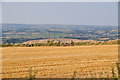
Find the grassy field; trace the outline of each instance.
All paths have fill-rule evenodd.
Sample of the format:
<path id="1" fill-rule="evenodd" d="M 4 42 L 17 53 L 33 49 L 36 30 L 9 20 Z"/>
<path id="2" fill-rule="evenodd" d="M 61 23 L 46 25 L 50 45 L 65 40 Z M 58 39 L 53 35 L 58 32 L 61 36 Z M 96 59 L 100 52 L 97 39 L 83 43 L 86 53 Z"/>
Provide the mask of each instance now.
<path id="1" fill-rule="evenodd" d="M 76 73 L 75 78 L 82 78 L 101 77 L 110 77 L 112 76 L 111 67 L 116 65 L 115 64 L 117 60 L 118 56 L 118 46 L 116 45 L 95 45 L 91 46 L 84 46 L 58 47 L 6 47 L 2 48 L 3 50 L 3 66 L 2 71 L 3 69 L 2 77 L 5 78 L 13 78 L 26 77 L 29 75 L 30 67 L 32 67 L 32 71 L 36 71 L 36 77 L 39 78 L 71 78 L 73 75 L 75 71 Z M 117 74 L 117 70 L 116 67 L 115 67 L 115 71 Z"/>

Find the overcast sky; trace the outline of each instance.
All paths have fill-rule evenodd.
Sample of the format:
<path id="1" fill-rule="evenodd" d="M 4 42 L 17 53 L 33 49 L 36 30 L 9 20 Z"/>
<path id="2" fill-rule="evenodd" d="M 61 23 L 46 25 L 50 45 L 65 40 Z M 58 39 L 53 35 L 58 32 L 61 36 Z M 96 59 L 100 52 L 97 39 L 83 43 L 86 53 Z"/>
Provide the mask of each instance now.
<path id="1" fill-rule="evenodd" d="M 7 3 L 3 3 L 2 6 L 3 11 L 2 12 L 2 19 L 3 23 L 14 23 L 31 24 L 67 24 L 84 25 L 117 25 L 118 19 L 118 11 L 117 2 L 5 2 Z"/>

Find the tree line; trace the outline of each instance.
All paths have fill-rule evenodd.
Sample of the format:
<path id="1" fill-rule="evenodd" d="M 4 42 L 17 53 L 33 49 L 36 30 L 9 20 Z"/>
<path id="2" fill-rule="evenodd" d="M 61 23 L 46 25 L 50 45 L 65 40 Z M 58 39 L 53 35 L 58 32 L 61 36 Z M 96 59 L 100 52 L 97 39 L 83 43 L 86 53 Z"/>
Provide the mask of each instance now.
<path id="1" fill-rule="evenodd" d="M 54 42 L 54 40 L 50 41 L 48 39 L 47 43 L 41 43 L 27 44 L 15 44 L 11 43 L 1 44 L 0 47 L 29 47 L 42 46 L 76 46 L 89 45 L 109 45 L 116 44 L 120 44 L 120 40 L 108 41 L 104 41 L 90 42 L 76 42 L 72 41 L 68 43 L 67 42 L 65 43 L 60 42 L 62 41 Z"/>
<path id="2" fill-rule="evenodd" d="M 0 47 L 29 47 L 42 46 L 76 46 L 89 45 L 109 45 L 116 44 L 120 44 L 120 40 L 110 41 L 106 41 L 92 42 L 76 42 L 72 41 L 68 43 L 67 42 L 65 43 L 60 42 L 62 41 L 54 42 L 54 40 L 50 41 L 48 39 L 47 43 L 41 43 L 27 44 L 15 44 L 11 43 L 1 44 Z"/>

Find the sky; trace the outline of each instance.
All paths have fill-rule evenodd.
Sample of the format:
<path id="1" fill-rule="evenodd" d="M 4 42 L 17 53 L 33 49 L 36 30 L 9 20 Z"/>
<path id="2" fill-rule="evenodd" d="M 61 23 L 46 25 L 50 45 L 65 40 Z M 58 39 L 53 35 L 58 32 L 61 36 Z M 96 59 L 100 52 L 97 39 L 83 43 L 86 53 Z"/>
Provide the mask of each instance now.
<path id="1" fill-rule="evenodd" d="M 64 24 L 81 25 L 117 25 L 118 23 L 118 7 L 117 2 L 3 2 L 2 5 L 2 22 L 5 23 L 25 24 Z"/>
<path id="2" fill-rule="evenodd" d="M 116 2 L 120 1 L 120 0 L 1 0 L 1 2 Z"/>

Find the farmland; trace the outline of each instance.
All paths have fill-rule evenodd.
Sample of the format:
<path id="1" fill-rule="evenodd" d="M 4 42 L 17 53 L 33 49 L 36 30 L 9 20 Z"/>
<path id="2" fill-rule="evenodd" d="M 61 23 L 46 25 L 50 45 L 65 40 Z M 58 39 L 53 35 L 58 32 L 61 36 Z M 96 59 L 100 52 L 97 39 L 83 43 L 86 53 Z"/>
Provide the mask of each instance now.
<path id="1" fill-rule="evenodd" d="M 118 27 L 116 26 L 100 25 L 102 26 L 98 25 L 74 25 L 58 24 L 41 24 L 37 25 L 36 23 L 36 25 L 30 24 L 2 24 L 2 37 L 1 37 L 3 41 L 3 43 L 21 43 L 31 40 L 50 39 L 49 38 L 55 39 L 60 38 L 74 39 L 85 40 L 92 40 L 103 41 L 116 40 L 118 37 Z"/>
<path id="2" fill-rule="evenodd" d="M 24 78 L 28 76 L 29 74 L 30 67 L 32 67 L 32 70 L 37 72 L 36 75 L 37 78 L 71 78 L 73 75 L 75 71 L 76 73 L 75 77 L 78 78 L 86 78 L 96 77 L 96 78 L 110 77 L 112 76 L 111 67 L 114 66 L 115 70 L 115 71 L 117 74 L 116 63 L 118 56 L 118 45 L 93 45 L 91 46 L 65 46 L 67 47 L 62 46 L 56 47 L 56 46 L 32 47 L 3 47 L 3 58 L 2 77 L 5 78 L 20 78 L 20 77 Z"/>

